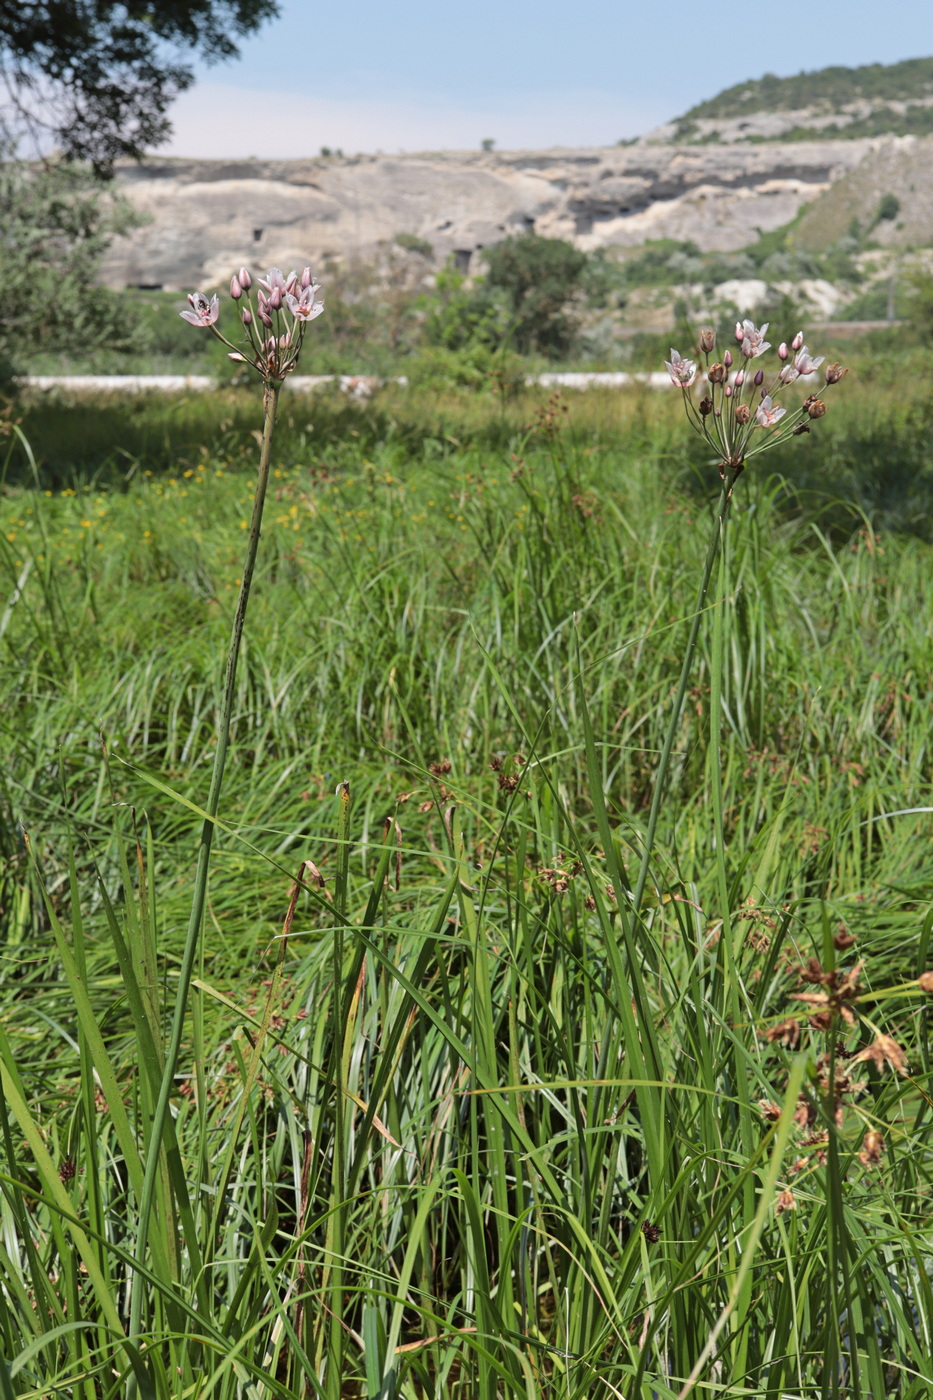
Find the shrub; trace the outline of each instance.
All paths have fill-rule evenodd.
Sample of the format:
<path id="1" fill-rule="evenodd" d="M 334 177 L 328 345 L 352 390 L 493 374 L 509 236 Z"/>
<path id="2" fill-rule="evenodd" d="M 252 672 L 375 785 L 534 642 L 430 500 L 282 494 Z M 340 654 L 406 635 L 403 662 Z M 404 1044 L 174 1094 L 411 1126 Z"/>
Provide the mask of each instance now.
<path id="1" fill-rule="evenodd" d="M 568 308 L 574 293 L 580 285 L 587 263 L 587 255 L 563 240 L 546 238 L 530 233 L 510 237 L 487 251 L 488 285 L 504 293 L 511 315 L 510 337 L 516 349 L 527 352 L 537 350 L 554 357 L 566 352 L 572 340 L 575 326 Z"/>

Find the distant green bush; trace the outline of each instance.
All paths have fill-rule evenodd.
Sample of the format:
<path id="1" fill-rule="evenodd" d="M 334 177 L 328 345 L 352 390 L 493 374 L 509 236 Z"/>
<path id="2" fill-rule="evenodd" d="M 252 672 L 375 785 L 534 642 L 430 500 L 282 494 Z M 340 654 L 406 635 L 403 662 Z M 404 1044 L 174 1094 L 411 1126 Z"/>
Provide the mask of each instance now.
<path id="1" fill-rule="evenodd" d="M 564 240 L 544 238 L 532 233 L 512 236 L 486 251 L 489 286 L 503 292 L 511 317 L 510 336 L 515 348 L 521 351 L 538 351 L 553 357 L 566 352 L 572 342 L 575 328 L 570 306 L 575 291 L 580 287 L 587 264 L 587 255 Z"/>

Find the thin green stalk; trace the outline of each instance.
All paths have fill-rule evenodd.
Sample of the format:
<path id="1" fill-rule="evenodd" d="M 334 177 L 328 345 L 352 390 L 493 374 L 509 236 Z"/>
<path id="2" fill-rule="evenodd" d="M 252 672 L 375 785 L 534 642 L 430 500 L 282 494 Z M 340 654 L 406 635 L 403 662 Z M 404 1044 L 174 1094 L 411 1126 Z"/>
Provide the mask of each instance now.
<path id="1" fill-rule="evenodd" d="M 643 853 L 633 896 L 634 914 L 639 915 L 652 856 L 658 820 L 665 789 L 670 760 L 690 679 L 706 597 L 728 515 L 734 485 L 742 469 L 726 465 L 724 479 L 693 615 L 678 686 L 657 770 Z"/>
<path id="2" fill-rule="evenodd" d="M 186 1010 L 205 907 L 211 848 L 227 754 L 240 648 L 260 538 L 280 382 L 265 381 L 263 402 L 264 422 L 258 472 L 247 550 L 234 619 L 226 666 L 221 718 L 206 810 L 198 853 L 193 899 L 179 973 L 171 1037 L 151 1129 L 140 1208 L 135 1257 L 140 1266 L 145 1262 L 162 1139 L 169 1108 L 169 1101 L 180 1052 Z M 137 1272 L 132 1280 L 130 1336 L 139 1335 L 146 1280 Z M 136 1394 L 135 1379 L 129 1378 L 127 1396 Z"/>

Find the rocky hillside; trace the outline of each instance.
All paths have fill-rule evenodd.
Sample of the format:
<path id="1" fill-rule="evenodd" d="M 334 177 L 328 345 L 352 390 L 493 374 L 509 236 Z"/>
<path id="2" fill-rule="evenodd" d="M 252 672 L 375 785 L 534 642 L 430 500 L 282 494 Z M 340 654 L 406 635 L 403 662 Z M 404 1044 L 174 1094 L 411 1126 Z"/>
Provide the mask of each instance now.
<path id="1" fill-rule="evenodd" d="M 633 249 L 653 239 L 689 243 L 703 253 L 734 252 L 798 220 L 792 240 L 815 251 L 840 239 L 893 247 L 926 245 L 933 236 L 933 133 L 933 81 L 933 58 L 896 64 L 826 69 L 789 78 L 764 77 L 726 90 L 638 142 L 591 150 L 440 152 L 400 156 L 327 156 L 298 161 L 206 161 L 157 158 L 118 169 L 118 184 L 148 222 L 112 247 L 103 272 L 108 285 L 174 288 L 217 285 L 239 263 L 291 266 L 311 260 L 369 258 L 390 246 L 417 247 L 440 266 L 452 255 L 463 271 L 476 270 L 478 253 L 512 233 L 529 231 L 570 240 L 583 249 Z"/>
<path id="2" fill-rule="evenodd" d="M 121 168 L 117 175 L 124 193 L 150 221 L 113 245 L 103 270 L 107 284 L 173 288 L 217 285 L 240 263 L 292 266 L 307 260 L 364 256 L 400 237 L 419 241 L 440 265 L 452 254 L 466 272 L 477 252 L 514 232 L 534 230 L 543 235 L 570 239 L 582 248 L 633 247 L 654 239 L 690 240 L 703 251 L 736 250 L 784 224 L 855 168 L 874 149 L 872 141 L 816 142 L 787 145 L 713 147 L 633 146 L 598 149 L 497 153 L 440 153 L 406 156 L 332 157 L 290 162 L 157 160 Z"/>
<path id="3" fill-rule="evenodd" d="M 692 108 L 681 117 L 649 134 L 648 142 L 697 143 L 722 143 L 832 139 L 862 139 L 887 135 L 933 135 L 933 58 L 921 58 L 890 65 L 875 64 L 857 68 L 831 67 L 782 79 L 768 73 L 761 79 L 741 83 Z"/>

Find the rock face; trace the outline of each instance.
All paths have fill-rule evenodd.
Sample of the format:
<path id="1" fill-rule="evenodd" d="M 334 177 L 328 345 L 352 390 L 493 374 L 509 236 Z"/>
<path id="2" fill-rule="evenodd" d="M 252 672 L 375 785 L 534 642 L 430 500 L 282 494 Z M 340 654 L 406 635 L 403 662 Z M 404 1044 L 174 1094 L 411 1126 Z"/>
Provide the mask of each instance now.
<path id="1" fill-rule="evenodd" d="M 833 242 L 848 231 L 855 221 L 863 231 L 870 229 L 872 240 L 884 248 L 906 248 L 929 244 L 933 230 L 933 138 L 908 136 L 882 140 L 852 172 L 826 190 L 806 211 L 795 233 L 799 246 L 817 248 Z M 884 200 L 893 196 L 897 206 L 888 217 L 878 217 Z"/>
<path id="2" fill-rule="evenodd" d="M 238 264 L 291 266 L 368 253 L 400 234 L 414 235 L 429 244 L 439 264 L 452 253 L 466 272 L 476 252 L 522 230 L 568 239 L 585 249 L 637 246 L 649 238 L 691 239 L 704 251 L 737 249 L 792 219 L 800 209 L 856 168 L 880 143 L 854 140 L 720 146 L 637 145 L 604 149 L 323 158 L 289 162 L 162 160 L 118 168 L 121 191 L 150 222 L 114 243 L 105 263 L 103 280 L 112 287 L 132 285 L 178 289 L 219 285 Z"/>

